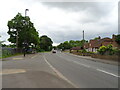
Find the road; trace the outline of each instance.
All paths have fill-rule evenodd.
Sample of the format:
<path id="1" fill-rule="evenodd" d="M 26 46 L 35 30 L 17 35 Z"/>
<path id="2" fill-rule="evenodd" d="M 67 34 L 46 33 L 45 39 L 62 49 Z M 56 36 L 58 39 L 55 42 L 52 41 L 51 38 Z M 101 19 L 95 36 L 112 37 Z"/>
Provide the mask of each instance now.
<path id="1" fill-rule="evenodd" d="M 36 54 L 26 55 L 26 57 L 22 56 L 24 55 L 16 56 L 4 59 L 4 61 L 2 63 L 2 72 L 0 70 L 0 75 L 2 74 L 2 88 L 74 88 L 74 86 L 69 83 L 65 80 L 58 76 L 50 67 L 45 61 L 42 54 L 40 53 Z"/>
<path id="2" fill-rule="evenodd" d="M 84 59 L 73 55 L 62 53 L 58 53 L 54 54 L 50 53 L 45 53 L 44 55 L 47 61 L 55 68 L 64 76 L 78 87 L 81 88 L 118 88 L 118 77 L 119 79 L 118 72 L 118 66 L 114 65 L 107 64 L 99 62 L 95 62 L 90 60 Z"/>
<path id="3" fill-rule="evenodd" d="M 73 85 L 75 86 L 73 87 L 83 88 L 118 88 L 118 77 L 119 79 L 118 72 L 118 66 L 116 65 L 107 64 L 99 62 L 97 62 L 87 59 L 72 55 L 68 53 L 64 53 L 56 52 L 58 53 L 53 53 L 49 52 L 51 53 L 43 53 L 27 57 L 18 57 L 10 58 L 10 60 L 7 60 L 3 61 L 3 87 L 12 87 L 33 88 L 43 88 L 47 87 L 64 88 L 68 87 L 70 88 L 74 86 L 70 86 Z M 55 72 L 57 72 L 58 76 L 55 75 Z M 46 74 L 47 72 L 47 76 Z"/>

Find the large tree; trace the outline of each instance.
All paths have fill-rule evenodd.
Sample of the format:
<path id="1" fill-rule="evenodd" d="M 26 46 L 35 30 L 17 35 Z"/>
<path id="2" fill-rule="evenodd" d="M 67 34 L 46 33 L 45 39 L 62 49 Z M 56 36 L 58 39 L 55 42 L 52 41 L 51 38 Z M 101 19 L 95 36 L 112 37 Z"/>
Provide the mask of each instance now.
<path id="1" fill-rule="evenodd" d="M 40 48 L 44 50 L 44 51 L 48 51 L 52 50 L 52 46 L 53 42 L 48 36 L 44 35 L 40 37 Z"/>
<path id="2" fill-rule="evenodd" d="M 22 48 L 24 43 L 26 43 L 28 47 L 30 45 L 31 45 L 32 42 L 35 46 L 36 45 L 39 43 L 39 37 L 38 33 L 35 28 L 33 23 L 31 22 L 29 17 L 27 16 L 23 17 L 25 16 L 22 16 L 19 12 L 14 18 L 7 22 L 9 23 L 7 25 L 9 29 L 8 33 L 10 36 L 10 38 L 8 39 L 10 42 L 15 44 L 16 45 L 17 43 L 17 49 L 18 47 Z M 18 43 L 15 42 L 19 41 L 18 42 Z"/>

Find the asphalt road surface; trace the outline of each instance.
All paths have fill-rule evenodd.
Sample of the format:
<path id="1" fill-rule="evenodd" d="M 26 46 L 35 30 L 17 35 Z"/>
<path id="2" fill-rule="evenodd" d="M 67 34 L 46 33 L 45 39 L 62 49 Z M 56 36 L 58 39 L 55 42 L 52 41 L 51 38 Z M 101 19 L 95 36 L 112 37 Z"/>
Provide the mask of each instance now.
<path id="1" fill-rule="evenodd" d="M 118 77 L 119 79 L 118 72 L 118 66 L 116 65 L 112 65 L 99 62 L 96 62 L 91 60 L 78 57 L 70 54 L 62 53 L 55 53 L 57 54 L 51 53 L 45 53 L 44 55 L 46 60 L 55 68 L 64 76 L 78 87 L 81 88 L 118 88 Z"/>
<path id="2" fill-rule="evenodd" d="M 28 88 L 39 88 L 44 87 L 42 88 L 49 87 L 61 88 L 70 87 L 74 87 L 70 85 L 74 85 L 75 87 L 84 88 L 118 88 L 118 77 L 119 79 L 118 72 L 118 66 L 116 65 L 107 64 L 99 62 L 96 62 L 88 59 L 82 58 L 66 53 L 62 53 L 58 52 L 57 53 L 53 53 L 49 52 L 51 53 L 43 53 L 35 55 L 34 55 L 31 57 L 18 57 L 10 58 L 10 60 L 7 60 L 3 61 L 3 87 L 14 87 L 19 88 L 17 87 Z M 54 70 L 55 71 L 59 72 L 60 79 L 59 77 L 54 74 Z M 65 78 L 67 82 L 60 78 L 63 77 Z"/>

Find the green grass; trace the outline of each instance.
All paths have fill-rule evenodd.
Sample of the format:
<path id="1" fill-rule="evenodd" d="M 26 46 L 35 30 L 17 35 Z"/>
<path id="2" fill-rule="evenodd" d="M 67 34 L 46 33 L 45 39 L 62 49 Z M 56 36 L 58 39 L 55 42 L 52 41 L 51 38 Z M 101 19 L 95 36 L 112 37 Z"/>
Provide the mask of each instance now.
<path id="1" fill-rule="evenodd" d="M 7 55 L 4 56 L 4 54 L 1 58 L 0 56 L 0 59 L 10 57 L 15 56 L 22 55 L 22 53 L 18 53 L 13 55 L 9 55 L 5 56 Z"/>

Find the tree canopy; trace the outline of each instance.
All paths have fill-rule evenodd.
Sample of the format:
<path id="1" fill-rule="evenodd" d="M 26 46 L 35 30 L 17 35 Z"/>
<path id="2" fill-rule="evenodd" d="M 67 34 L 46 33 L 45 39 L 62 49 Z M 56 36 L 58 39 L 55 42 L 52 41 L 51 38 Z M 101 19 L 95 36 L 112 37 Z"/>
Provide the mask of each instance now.
<path id="1" fill-rule="evenodd" d="M 40 48 L 45 51 L 49 51 L 52 50 L 52 46 L 53 42 L 51 39 L 52 38 L 47 37 L 49 36 L 44 35 L 40 37 Z"/>
<path id="2" fill-rule="evenodd" d="M 16 44 L 17 37 L 18 35 L 18 47 L 21 47 L 19 48 L 23 47 L 23 43 L 25 43 L 29 45 L 27 46 L 31 45 L 32 42 L 35 46 L 36 45 L 39 43 L 39 37 L 38 33 L 35 28 L 33 23 L 31 22 L 29 17 L 27 15 L 26 17 L 22 16 L 19 12 L 14 18 L 7 22 L 9 23 L 7 25 L 9 29 L 8 33 L 10 36 L 11 37 L 7 40 L 10 41 L 12 43 Z"/>
<path id="3" fill-rule="evenodd" d="M 84 40 L 80 40 L 82 41 L 76 40 L 77 41 L 71 40 L 70 41 L 66 41 L 62 43 L 60 43 L 57 47 L 57 48 L 65 50 L 66 49 L 71 49 L 69 48 L 80 46 L 78 47 L 83 47 L 83 44 L 88 41 Z"/>

